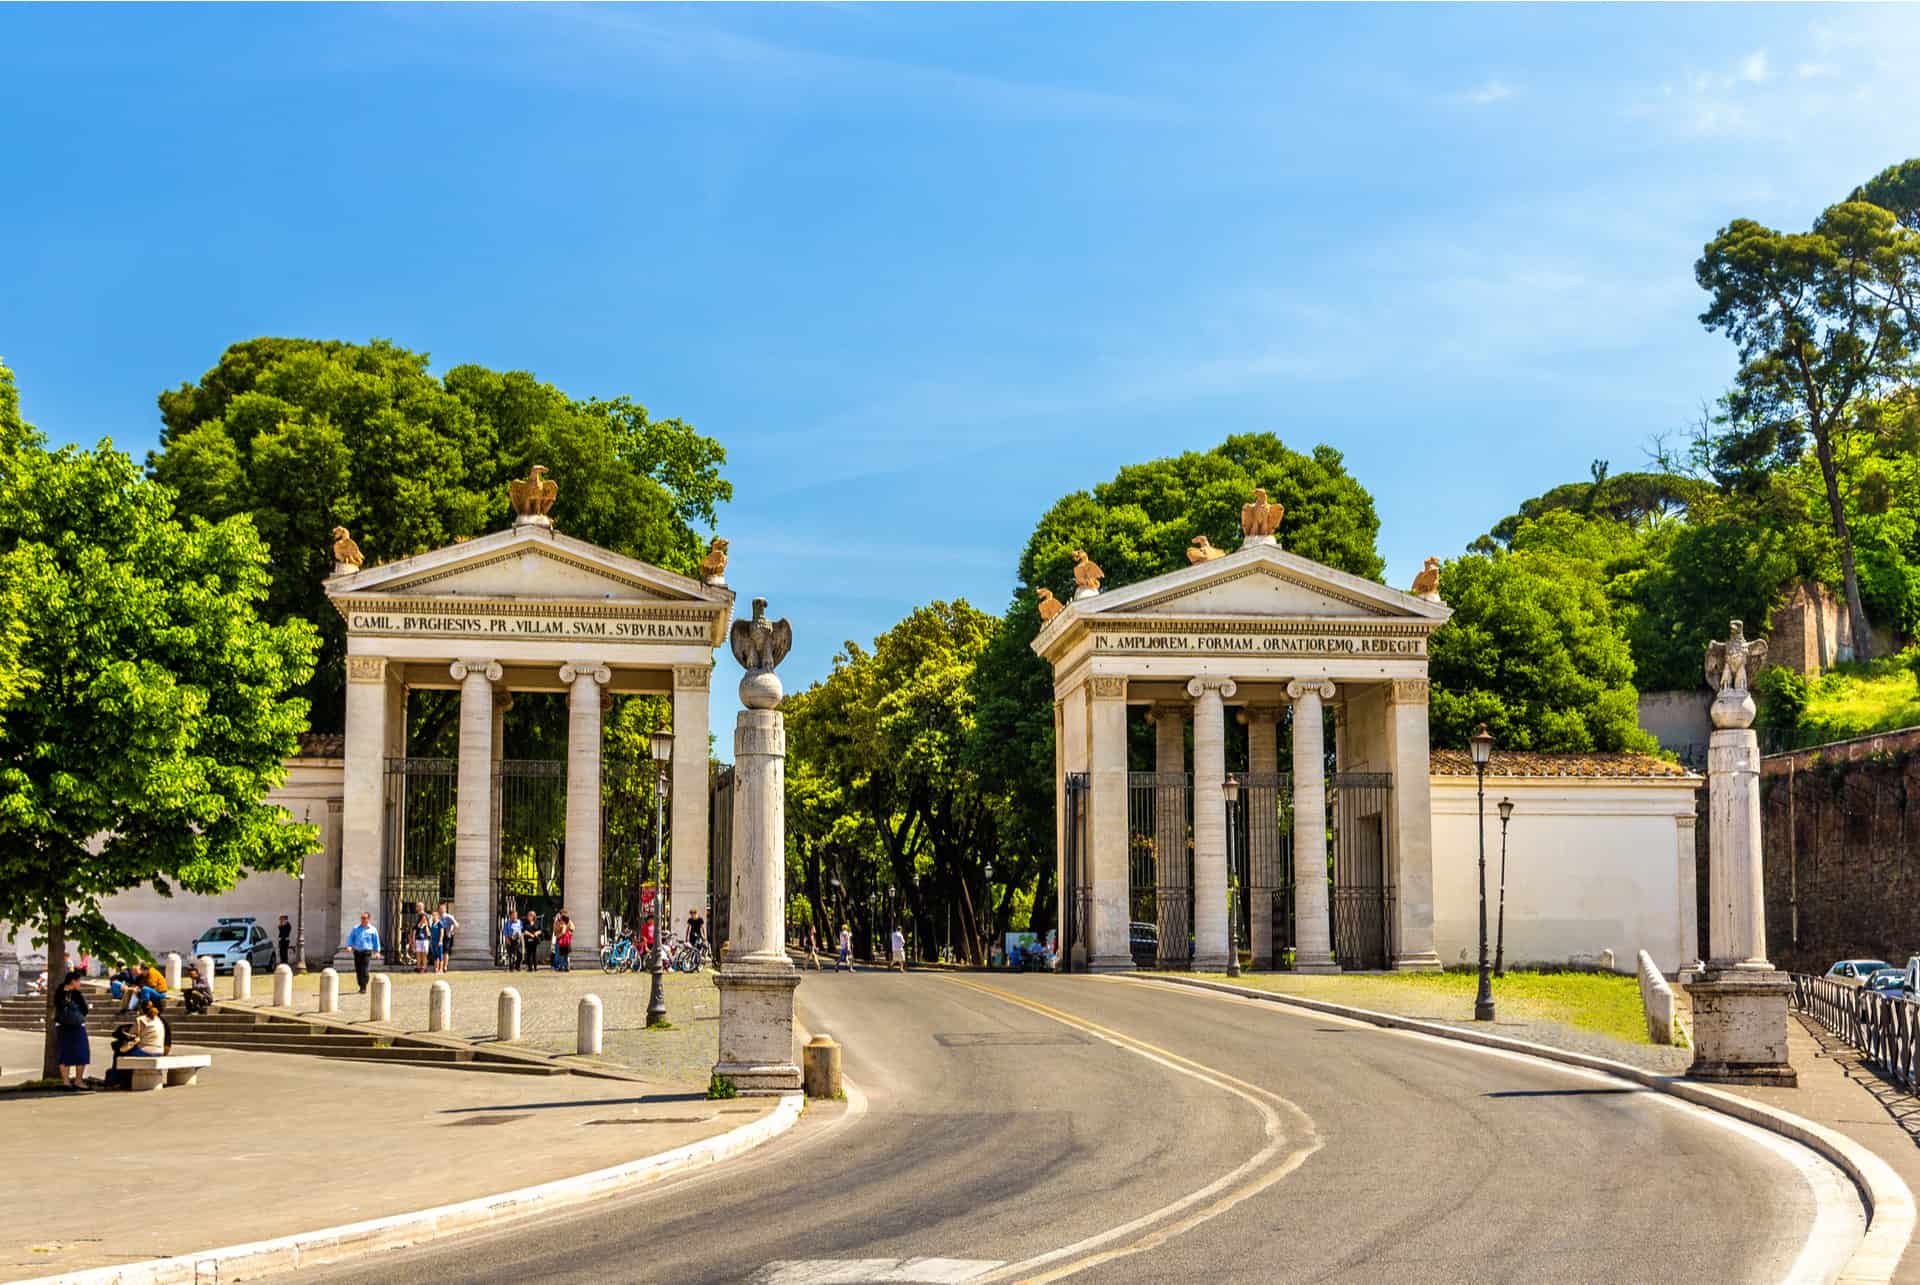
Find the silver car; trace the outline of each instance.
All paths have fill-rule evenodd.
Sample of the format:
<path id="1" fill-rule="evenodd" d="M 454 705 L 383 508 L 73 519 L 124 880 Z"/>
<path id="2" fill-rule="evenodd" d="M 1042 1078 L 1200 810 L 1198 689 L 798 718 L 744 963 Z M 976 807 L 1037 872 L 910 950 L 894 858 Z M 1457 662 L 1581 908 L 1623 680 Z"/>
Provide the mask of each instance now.
<path id="1" fill-rule="evenodd" d="M 215 973 L 231 972 L 234 964 L 246 959 L 256 972 L 270 972 L 276 963 L 275 948 L 268 935 L 254 917 L 221 917 L 211 928 L 195 939 L 190 948 L 192 957 L 211 957 Z"/>

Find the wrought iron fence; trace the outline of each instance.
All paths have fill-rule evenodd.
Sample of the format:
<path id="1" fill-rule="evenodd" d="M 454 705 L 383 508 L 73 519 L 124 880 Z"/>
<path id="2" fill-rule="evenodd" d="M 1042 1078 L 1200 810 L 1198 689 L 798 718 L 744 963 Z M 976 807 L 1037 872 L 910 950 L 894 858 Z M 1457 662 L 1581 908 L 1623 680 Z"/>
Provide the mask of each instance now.
<path id="1" fill-rule="evenodd" d="M 1294 880 L 1292 776 L 1286 773 L 1241 773 L 1240 810 L 1231 828 L 1237 855 L 1231 867 L 1242 888 L 1236 930 L 1240 944 L 1251 952 L 1255 968 L 1278 967 L 1285 963 L 1293 946 Z"/>
<path id="2" fill-rule="evenodd" d="M 601 765 L 601 912 L 606 940 L 617 940 L 622 928 L 636 928 L 643 920 L 643 890 L 654 881 L 655 816 L 660 806 L 658 787 L 659 767 L 647 754 L 604 756 Z"/>
<path id="3" fill-rule="evenodd" d="M 734 768 L 729 764 L 716 769 L 710 778 L 709 846 L 709 891 L 711 914 L 708 926 L 708 939 L 716 945 L 730 941 L 732 886 Z"/>
<path id="4" fill-rule="evenodd" d="M 1890 1079 L 1911 1092 L 1920 1091 L 1920 1081 L 1916 1077 L 1920 1040 L 1920 1004 L 1903 996 L 1890 995 L 1829 979 L 1793 974 L 1793 1007 L 1807 1014 L 1862 1053 Z"/>
<path id="5" fill-rule="evenodd" d="M 413 963 L 413 926 L 417 915 L 454 896 L 454 858 L 458 761 L 452 758 L 420 757 L 390 757 L 385 764 L 386 835 L 382 867 L 382 921 L 380 925 L 383 958 L 390 966 Z"/>
<path id="6" fill-rule="evenodd" d="M 1129 773 L 1129 947 L 1137 967 L 1186 967 L 1192 956 L 1192 892 L 1191 797 L 1190 778 L 1184 773 Z"/>
<path id="7" fill-rule="evenodd" d="M 1394 893 L 1386 863 L 1385 826 L 1392 785 L 1391 773 L 1342 772 L 1329 777 L 1328 803 L 1332 862 L 1331 910 L 1333 921 L 1333 946 L 1336 959 L 1345 970 L 1386 969 L 1391 957 L 1392 908 Z"/>
<path id="8" fill-rule="evenodd" d="M 1064 880 L 1062 895 L 1067 911 L 1065 918 L 1065 938 L 1061 944 L 1061 957 L 1071 968 L 1075 946 L 1085 949 L 1088 904 L 1092 891 L 1086 868 L 1087 816 L 1086 798 L 1089 778 L 1086 773 L 1068 773 L 1065 782 L 1065 801 L 1063 870 Z"/>

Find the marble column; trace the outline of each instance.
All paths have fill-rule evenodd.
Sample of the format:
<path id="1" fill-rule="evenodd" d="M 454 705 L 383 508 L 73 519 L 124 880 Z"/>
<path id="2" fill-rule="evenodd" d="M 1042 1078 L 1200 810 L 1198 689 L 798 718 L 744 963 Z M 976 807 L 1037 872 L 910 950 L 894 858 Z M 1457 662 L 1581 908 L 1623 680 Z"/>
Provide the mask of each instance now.
<path id="1" fill-rule="evenodd" d="M 1234 695 L 1238 688 L 1233 679 L 1208 677 L 1191 679 L 1187 690 L 1194 699 L 1193 839 L 1194 859 L 1194 969 L 1222 971 L 1228 962 L 1228 885 L 1226 825 L 1224 796 L 1225 756 L 1224 700 Z"/>
<path id="2" fill-rule="evenodd" d="M 1134 968 L 1130 940 L 1130 897 L 1126 678 L 1097 675 L 1089 679 L 1089 878 L 1091 885 L 1088 929 L 1088 966 L 1091 971 L 1120 971 Z"/>
<path id="3" fill-rule="evenodd" d="M 1248 729 L 1248 773 L 1258 783 L 1244 789 L 1248 830 L 1248 898 L 1253 966 L 1260 969 L 1274 967 L 1272 908 L 1281 847 L 1277 784 L 1279 772 L 1277 729 L 1282 707 L 1274 705 L 1249 705 L 1239 714 Z"/>
<path id="4" fill-rule="evenodd" d="M 1709 929 L 1712 954 L 1700 979 L 1687 985 L 1693 1008 L 1695 1056 L 1687 1075 L 1714 1082 L 1796 1086 L 1798 1076 L 1787 1060 L 1789 978 L 1766 959 L 1762 864 L 1762 828 L 1759 745 L 1751 726 L 1756 708 L 1745 686 L 1745 666 L 1750 657 L 1736 621 L 1726 649 L 1725 670 L 1708 675 L 1723 686 L 1709 711 L 1715 727 L 1709 742 Z"/>
<path id="5" fill-rule="evenodd" d="M 1394 906 L 1393 968 L 1403 971 L 1439 971 L 1442 965 L 1435 949 L 1431 779 L 1428 713 L 1429 682 L 1425 677 L 1391 680 L 1385 713 L 1386 755 L 1392 778 L 1389 802 L 1392 816 L 1387 820 L 1395 895 Z"/>
<path id="6" fill-rule="evenodd" d="M 397 680 L 395 669 L 383 656 L 349 656 L 346 661 L 345 738 L 338 907 L 335 924 L 357 924 L 360 913 L 368 913 L 384 935 L 391 932 L 382 898 L 386 842 L 386 760 L 392 754 L 397 733 L 404 751 L 405 689 Z M 332 956 L 336 964 L 352 962 L 341 930 Z M 313 956 L 325 958 L 324 939 L 309 943 Z"/>
<path id="7" fill-rule="evenodd" d="M 711 929 L 709 881 L 710 809 L 708 754 L 711 665 L 675 667 L 674 674 L 673 713 L 674 748 L 670 771 L 670 835 L 667 909 L 682 932 L 689 914 L 698 907 Z"/>
<path id="8" fill-rule="evenodd" d="M 739 688 L 743 705 L 735 730 L 733 807 L 734 879 L 730 919 L 731 945 L 715 983 L 719 990 L 718 1059 L 712 1071 L 744 1094 L 769 1094 L 799 1091 L 802 1077 L 795 1055 L 794 991 L 801 980 L 785 949 L 784 719 L 777 707 L 784 693 L 773 668 L 786 653 L 785 644 L 769 647 L 763 600 L 755 600 L 754 635 L 745 641 L 736 632 L 732 649 L 748 671 Z M 783 620 L 772 627 L 791 637 Z M 676 759 L 684 732 L 676 730 Z"/>
<path id="9" fill-rule="evenodd" d="M 461 967 L 489 968 L 493 962 L 494 891 L 490 881 L 493 835 L 493 684 L 504 676 L 500 665 L 484 658 L 455 661 L 448 671 L 461 684 L 454 863 L 454 915 L 461 925 L 456 935 L 452 963 Z"/>
<path id="10" fill-rule="evenodd" d="M 612 670 L 601 662 L 575 661 L 561 667 L 560 680 L 569 685 L 568 705 L 569 711 L 565 814 L 564 871 L 564 906 L 572 917 L 579 956 L 590 959 L 597 954 L 601 940 L 600 900 L 601 884 L 601 783 L 602 735 L 601 688 L 612 679 Z"/>
<path id="11" fill-rule="evenodd" d="M 1295 970 L 1306 973 L 1340 972 L 1333 954 L 1329 910 L 1324 742 L 1324 701 L 1335 695 L 1334 683 L 1323 679 L 1290 681 L 1286 692 L 1293 705 L 1293 774 L 1295 890 Z"/>
<path id="12" fill-rule="evenodd" d="M 1161 968 L 1184 968 L 1188 965 L 1192 890 L 1190 885 L 1188 840 L 1190 782 L 1186 774 L 1186 728 L 1188 705 L 1165 701 L 1150 708 L 1149 717 L 1156 727 L 1155 857 L 1158 963 Z"/>

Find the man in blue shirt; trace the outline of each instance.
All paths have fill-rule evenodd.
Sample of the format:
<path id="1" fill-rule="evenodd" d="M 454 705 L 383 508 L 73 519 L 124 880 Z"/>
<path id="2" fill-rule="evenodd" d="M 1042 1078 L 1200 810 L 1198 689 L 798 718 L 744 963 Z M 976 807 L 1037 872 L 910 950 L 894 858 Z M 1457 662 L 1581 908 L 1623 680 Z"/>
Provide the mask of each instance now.
<path id="1" fill-rule="evenodd" d="M 370 912 L 361 912 L 359 924 L 349 931 L 347 945 L 352 952 L 359 992 L 367 992 L 370 961 L 373 953 L 381 948 L 379 934 L 370 924 Z"/>
<path id="2" fill-rule="evenodd" d="M 521 964 L 522 928 L 518 917 L 509 913 L 504 919 L 503 926 L 504 951 L 509 971 L 518 971 Z"/>

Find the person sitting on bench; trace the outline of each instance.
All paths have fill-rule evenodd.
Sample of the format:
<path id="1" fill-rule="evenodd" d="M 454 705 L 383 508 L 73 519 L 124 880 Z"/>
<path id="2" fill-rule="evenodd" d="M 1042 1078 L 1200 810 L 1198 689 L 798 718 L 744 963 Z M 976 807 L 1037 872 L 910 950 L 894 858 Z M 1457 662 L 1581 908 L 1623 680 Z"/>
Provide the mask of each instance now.
<path id="1" fill-rule="evenodd" d="M 133 1024 L 132 1039 L 133 1047 L 127 1051 L 127 1056 L 152 1057 L 165 1056 L 169 1050 L 170 1040 L 169 1033 L 155 1003 L 149 1000 L 142 1003 Z"/>

